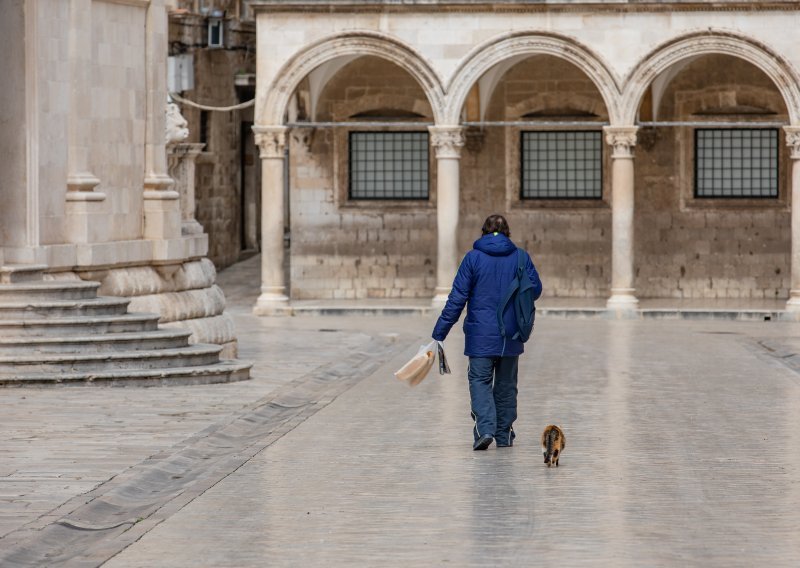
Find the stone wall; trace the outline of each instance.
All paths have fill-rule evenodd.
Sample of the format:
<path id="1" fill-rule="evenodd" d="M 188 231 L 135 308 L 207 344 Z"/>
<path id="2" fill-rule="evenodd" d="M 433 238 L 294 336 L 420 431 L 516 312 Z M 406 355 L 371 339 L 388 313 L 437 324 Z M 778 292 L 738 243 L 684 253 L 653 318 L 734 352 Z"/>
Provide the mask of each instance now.
<path id="1" fill-rule="evenodd" d="M 348 129 L 325 129 L 295 132 L 290 136 L 291 294 L 292 299 L 326 298 L 347 299 L 378 298 L 430 298 L 435 286 L 436 232 L 435 184 L 431 183 L 431 199 L 427 201 L 348 201 Z M 362 58 L 349 64 L 330 82 L 320 98 L 317 117 L 321 120 L 353 120 L 352 116 L 373 111 L 421 114 L 430 118 L 430 106 L 418 86 L 409 75 L 395 66 L 373 58 Z M 430 177 L 435 180 L 435 161 L 430 151 Z M 427 130 L 424 126 L 415 128 L 409 125 L 412 130 Z M 365 130 L 374 128 L 365 122 Z"/>
<path id="2" fill-rule="evenodd" d="M 244 204 L 242 198 L 242 137 L 244 129 L 245 144 L 253 145 L 250 127 L 253 122 L 253 109 L 224 112 L 203 111 L 183 104 L 182 113 L 187 120 L 190 133 L 189 142 L 207 144 L 197 159 L 195 195 L 196 199 L 196 218 L 209 236 L 209 257 L 220 269 L 237 261 L 243 249 L 253 245 L 253 237 L 242 243 L 242 207 L 247 208 L 250 217 L 259 213 L 253 203 L 255 195 L 248 195 Z M 207 41 L 207 19 L 197 14 L 170 16 L 170 54 L 191 53 L 194 57 L 194 89 L 182 92 L 184 98 L 210 106 L 223 107 L 235 105 L 254 96 L 252 90 L 237 91 L 234 82 L 235 76 L 255 72 L 255 27 L 230 19 L 225 20 L 225 48 L 211 49 L 205 46 Z M 233 2 L 223 3 L 219 7 L 233 13 Z M 183 2 L 189 9 L 192 2 Z"/>
<path id="3" fill-rule="evenodd" d="M 610 286 L 611 215 L 608 190 L 602 200 L 557 201 L 520 199 L 520 127 L 488 126 L 482 132 L 475 128 L 467 131 L 467 143 L 461 157 L 461 217 L 459 241 L 462 250 L 469 250 L 488 214 L 499 213 L 507 216 L 515 243 L 529 251 L 540 272 L 547 296 L 591 297 L 608 295 Z M 514 65 L 498 83 L 487 107 L 485 119 L 499 121 L 539 120 L 549 122 L 563 120 L 598 121 L 597 126 L 581 126 L 580 129 L 600 130 L 600 122 L 608 119 L 603 100 L 594 84 L 579 70 L 570 64 L 551 56 L 539 56 Z M 608 156 L 603 163 L 606 189 L 610 185 Z M 545 126 L 544 129 L 556 130 L 561 127 Z"/>
<path id="4" fill-rule="evenodd" d="M 636 149 L 635 218 L 635 262 L 637 294 L 641 297 L 785 299 L 789 292 L 790 262 L 789 162 L 783 131 L 779 136 L 779 199 L 694 199 L 694 129 L 689 127 L 660 127 L 641 131 Z M 771 81 L 754 66 L 727 56 L 707 56 L 688 64 L 670 83 L 655 114 L 659 120 L 784 121 L 788 119 L 785 104 Z"/>
<path id="5" fill-rule="evenodd" d="M 781 197 L 777 200 L 699 200 L 693 198 L 693 129 L 688 127 L 641 128 L 635 162 L 635 284 L 639 297 L 716 298 L 780 298 L 788 296 L 789 278 L 790 216 L 787 204 L 789 163 L 781 133 Z M 431 297 L 433 289 L 436 256 L 435 169 L 431 169 L 431 200 L 420 203 L 347 201 L 347 129 L 295 130 L 290 137 L 291 295 L 294 299 Z M 550 296 L 605 297 L 610 294 L 611 259 L 610 148 L 604 145 L 604 199 L 563 202 L 519 199 L 520 127 L 468 128 L 461 160 L 460 255 L 469 251 L 486 215 L 496 212 L 508 215 L 513 239 L 532 253 Z M 659 120 L 786 120 L 786 110 L 779 93 L 763 74 L 751 65 L 722 56 L 706 56 L 684 67 L 661 95 L 656 115 Z M 484 118 L 488 120 L 576 120 L 599 123 L 579 128 L 599 130 L 608 117 L 603 100 L 594 84 L 578 69 L 553 57 L 539 56 L 512 67 L 497 85 Z M 325 90 L 318 106 L 318 120 L 351 120 L 354 115 L 380 107 L 427 113 L 426 100 L 407 74 L 388 63 L 362 57 L 341 70 Z M 643 108 L 643 120 L 653 120 L 653 108 Z M 730 112 L 752 113 L 764 108 L 767 115 L 737 115 Z"/>

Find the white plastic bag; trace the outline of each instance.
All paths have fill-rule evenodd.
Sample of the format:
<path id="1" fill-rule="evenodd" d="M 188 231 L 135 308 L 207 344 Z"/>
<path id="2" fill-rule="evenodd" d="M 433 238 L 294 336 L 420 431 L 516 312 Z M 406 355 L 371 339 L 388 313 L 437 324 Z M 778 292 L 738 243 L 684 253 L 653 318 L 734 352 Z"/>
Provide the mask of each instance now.
<path id="1" fill-rule="evenodd" d="M 422 382 L 427 376 L 433 366 L 436 357 L 437 345 L 437 341 L 432 341 L 427 345 L 421 346 L 417 354 L 397 371 L 394 374 L 397 379 L 403 381 L 407 381 L 410 386 L 415 386 Z"/>

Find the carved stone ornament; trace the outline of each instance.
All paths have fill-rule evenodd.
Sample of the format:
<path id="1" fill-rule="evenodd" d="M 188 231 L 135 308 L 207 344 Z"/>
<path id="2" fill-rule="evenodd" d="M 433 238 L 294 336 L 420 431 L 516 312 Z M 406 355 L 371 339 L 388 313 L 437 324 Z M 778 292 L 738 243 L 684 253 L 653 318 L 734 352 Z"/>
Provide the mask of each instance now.
<path id="1" fill-rule="evenodd" d="M 170 145 L 184 142 L 189 137 L 188 122 L 182 115 L 180 109 L 176 103 L 168 102 L 166 106 L 166 144 Z"/>
<path id="2" fill-rule="evenodd" d="M 612 158 L 632 158 L 633 154 L 633 147 L 635 146 L 637 138 L 637 127 L 605 127 L 604 130 L 606 137 L 606 141 L 613 149 L 612 154 Z"/>
<path id="3" fill-rule="evenodd" d="M 314 128 L 296 128 L 292 128 L 291 135 L 294 144 L 300 149 L 307 154 L 310 153 L 313 142 L 315 132 Z"/>
<path id="4" fill-rule="evenodd" d="M 460 158 L 461 150 L 465 143 L 463 128 L 459 127 L 429 127 L 431 138 L 431 143 L 435 150 L 437 158 Z"/>
<path id="5" fill-rule="evenodd" d="M 255 135 L 255 143 L 259 146 L 261 159 L 268 158 L 283 159 L 285 152 L 287 127 L 270 127 L 254 126 L 253 131 Z"/>
<path id="6" fill-rule="evenodd" d="M 784 129 L 786 138 L 786 142 L 790 149 L 790 155 L 792 159 L 800 160 L 800 126 L 786 126 Z"/>

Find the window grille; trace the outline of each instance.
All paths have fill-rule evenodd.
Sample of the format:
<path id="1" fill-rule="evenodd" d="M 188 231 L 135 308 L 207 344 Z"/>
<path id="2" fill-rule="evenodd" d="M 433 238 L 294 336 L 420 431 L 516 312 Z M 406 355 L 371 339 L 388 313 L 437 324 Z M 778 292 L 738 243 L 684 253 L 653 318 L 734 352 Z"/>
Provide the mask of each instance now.
<path id="1" fill-rule="evenodd" d="M 429 145 L 427 132 L 351 132 L 349 138 L 350 176 L 349 195 L 351 199 L 397 200 L 412 199 L 429 199 Z"/>
<path id="2" fill-rule="evenodd" d="M 773 128 L 763 129 L 695 129 L 695 198 L 778 198 L 778 130 Z"/>
<path id="3" fill-rule="evenodd" d="M 521 133 L 521 199 L 602 199 L 602 131 L 531 131 Z"/>

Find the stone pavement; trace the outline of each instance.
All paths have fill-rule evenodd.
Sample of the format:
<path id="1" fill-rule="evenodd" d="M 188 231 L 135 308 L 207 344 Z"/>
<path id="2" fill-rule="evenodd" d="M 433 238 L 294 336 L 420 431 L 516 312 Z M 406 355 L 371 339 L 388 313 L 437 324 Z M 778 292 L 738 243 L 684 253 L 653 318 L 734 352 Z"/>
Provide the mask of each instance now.
<path id="1" fill-rule="evenodd" d="M 241 357 L 256 360 L 252 381 L 222 385 L 141 389 L 125 388 L 8 389 L 0 398 L 0 566 L 52 565 L 125 567 L 246 566 L 535 566 L 797 566 L 800 548 L 800 325 L 782 322 L 538 320 L 534 344 L 521 362 L 518 437 L 514 448 L 472 452 L 462 335 L 457 327 L 447 342 L 453 376 L 433 375 L 413 390 L 390 376 L 429 333 L 431 322 L 427 317 L 255 318 L 248 314 L 253 290 L 251 261 L 219 275 L 240 332 Z M 538 440 L 542 427 L 550 422 L 562 424 L 569 442 L 558 469 L 543 466 Z"/>

